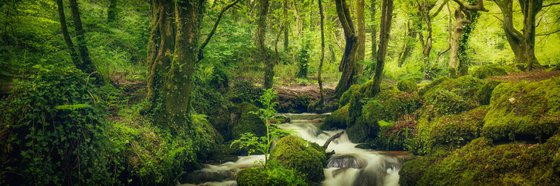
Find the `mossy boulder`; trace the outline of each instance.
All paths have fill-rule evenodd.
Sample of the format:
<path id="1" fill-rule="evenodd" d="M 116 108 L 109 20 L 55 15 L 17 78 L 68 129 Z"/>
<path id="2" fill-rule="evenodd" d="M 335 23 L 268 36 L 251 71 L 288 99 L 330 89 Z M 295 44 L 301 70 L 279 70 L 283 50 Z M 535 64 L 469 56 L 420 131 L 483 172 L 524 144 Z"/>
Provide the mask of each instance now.
<path id="1" fill-rule="evenodd" d="M 262 89 L 256 86 L 251 82 L 249 81 L 243 80 L 235 83 L 234 84 L 231 89 L 228 93 L 227 96 L 232 103 L 237 103 L 250 102 L 256 100 L 262 95 L 263 91 Z"/>
<path id="2" fill-rule="evenodd" d="M 539 82 L 502 83 L 495 88 L 491 100 L 489 110 L 485 118 L 485 123 L 482 130 L 484 136 L 496 140 L 535 140 L 542 141 L 558 131 L 560 124 L 560 77 Z"/>
<path id="3" fill-rule="evenodd" d="M 349 109 L 349 105 L 346 105 L 331 113 L 330 115 L 325 118 L 324 124 L 320 126 L 323 130 L 334 129 L 345 129 L 347 125 L 347 121 L 349 116 L 348 111 Z"/>
<path id="4" fill-rule="evenodd" d="M 487 107 L 480 107 L 460 114 L 454 115 L 449 115 L 438 118 L 433 121 L 430 137 L 433 141 L 433 146 L 446 146 L 452 148 L 460 147 L 464 145 L 470 141 L 479 137 L 481 129 L 484 123 L 484 118 L 487 112 Z"/>
<path id="5" fill-rule="evenodd" d="M 502 82 L 494 81 L 487 81 L 489 82 L 485 82 L 485 84 L 481 87 L 479 89 L 476 94 L 476 96 L 480 105 L 486 105 L 490 104 L 490 100 L 492 95 L 493 90 Z"/>
<path id="6" fill-rule="evenodd" d="M 304 186 L 308 185 L 304 177 L 302 177 L 301 173 L 293 169 L 287 168 L 280 165 L 274 165 L 269 163 L 266 167 L 261 167 L 261 166 L 245 169 L 239 172 L 236 179 L 238 186 L 257 186 L 261 185 L 280 186 L 284 186 L 288 185 L 292 186 Z"/>
<path id="7" fill-rule="evenodd" d="M 411 79 L 405 79 L 397 82 L 397 88 L 401 91 L 410 93 L 418 90 L 417 84 L 416 84 L 415 80 Z"/>
<path id="8" fill-rule="evenodd" d="M 473 68 L 475 69 L 471 72 L 472 76 L 480 79 L 484 79 L 488 77 L 495 76 L 507 75 L 507 73 L 505 69 L 496 65 L 484 65 L 486 66 L 481 66 L 477 68 Z"/>
<path id="9" fill-rule="evenodd" d="M 401 168 L 399 172 L 399 184 L 402 186 L 412 186 L 419 185 L 418 182 L 424 175 L 427 169 L 434 164 L 438 163 L 442 160 L 449 155 L 449 151 L 445 150 L 438 150 L 428 156 L 418 156 L 408 160 L 404 161 Z"/>
<path id="10" fill-rule="evenodd" d="M 268 161 L 276 162 L 285 167 L 295 169 L 303 175 L 311 182 L 317 183 L 323 180 L 324 178 L 323 166 L 327 159 L 326 154 L 323 148 L 316 144 L 312 143 L 306 141 L 301 138 L 294 136 L 287 136 L 280 139 L 272 150 L 270 156 L 270 160 Z"/>
<path id="11" fill-rule="evenodd" d="M 459 149 L 439 162 L 435 162 L 428 166 L 424 167 L 423 174 L 416 184 L 419 185 L 555 185 L 560 182 L 560 174 L 556 171 L 559 165 L 554 163 L 560 151 L 560 135 L 556 135 L 543 144 L 511 144 L 494 145 L 490 139 L 482 137 L 474 140 L 465 146 Z M 403 170 L 408 169 L 407 166 L 413 166 L 404 164 Z"/>
<path id="12" fill-rule="evenodd" d="M 455 93 L 448 90 L 442 89 L 437 89 L 429 92 L 424 95 L 424 114 L 428 114 L 430 118 L 433 117 L 437 117 L 450 114 L 455 114 L 460 113 L 474 108 L 478 105 L 473 100 L 465 99 L 461 96 Z"/>
<path id="13" fill-rule="evenodd" d="M 232 118 L 232 138 L 240 138 L 241 134 L 249 132 L 253 133 L 258 136 L 262 136 L 266 135 L 266 127 L 263 121 L 259 117 L 259 116 L 250 112 L 257 112 L 259 108 L 250 103 L 245 102 L 235 105 L 230 113 L 230 117 Z"/>

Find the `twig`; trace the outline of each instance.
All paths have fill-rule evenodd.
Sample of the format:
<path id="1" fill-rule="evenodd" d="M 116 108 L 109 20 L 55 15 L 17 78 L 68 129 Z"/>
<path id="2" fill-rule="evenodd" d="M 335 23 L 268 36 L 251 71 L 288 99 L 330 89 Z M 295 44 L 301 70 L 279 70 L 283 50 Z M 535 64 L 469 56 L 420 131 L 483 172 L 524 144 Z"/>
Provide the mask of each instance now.
<path id="1" fill-rule="evenodd" d="M 219 15 L 210 33 L 201 46 L 199 50 L 198 56 L 198 60 L 197 62 L 201 61 L 204 57 L 203 55 L 203 51 L 207 44 L 208 44 L 215 33 L 223 15 L 226 11 L 242 0 L 236 0 L 236 1 L 230 4 L 223 9 L 222 10 Z"/>

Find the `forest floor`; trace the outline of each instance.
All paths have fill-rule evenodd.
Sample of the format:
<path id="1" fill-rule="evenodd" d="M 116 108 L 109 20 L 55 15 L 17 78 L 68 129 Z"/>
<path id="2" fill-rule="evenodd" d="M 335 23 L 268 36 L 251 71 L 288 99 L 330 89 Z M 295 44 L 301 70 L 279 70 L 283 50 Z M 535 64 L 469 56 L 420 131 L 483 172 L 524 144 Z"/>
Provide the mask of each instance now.
<path id="1" fill-rule="evenodd" d="M 503 81 L 510 82 L 516 82 L 525 80 L 526 81 L 539 81 L 552 78 L 555 77 L 560 76 L 560 71 L 557 70 L 555 71 L 535 70 L 534 71 L 524 72 L 517 72 L 511 73 L 507 75 L 501 76 L 497 76 L 489 78 L 491 80 Z"/>

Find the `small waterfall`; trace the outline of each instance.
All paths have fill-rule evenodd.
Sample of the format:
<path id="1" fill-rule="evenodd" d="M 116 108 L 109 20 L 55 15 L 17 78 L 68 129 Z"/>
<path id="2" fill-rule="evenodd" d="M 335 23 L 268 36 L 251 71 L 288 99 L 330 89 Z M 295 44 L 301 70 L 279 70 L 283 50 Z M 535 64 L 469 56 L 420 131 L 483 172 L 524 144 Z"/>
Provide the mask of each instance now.
<path id="1" fill-rule="evenodd" d="M 340 185 L 369 186 L 373 185 L 382 186 L 398 186 L 399 172 L 401 165 L 402 153 L 395 153 L 362 149 L 356 148 L 356 144 L 351 142 L 345 132 L 341 137 L 332 141 L 327 149 L 327 152 L 336 152 L 330 158 L 324 171 L 325 175 L 325 179 L 321 184 L 327 186 L 342 186 Z M 264 160 L 264 155 L 256 155 L 252 156 L 241 156 L 237 162 L 229 162 L 218 165 L 208 165 L 203 169 L 190 173 L 188 183 L 182 185 L 214 185 L 225 186 L 236 185 L 235 177 L 239 170 L 253 166 L 255 162 Z M 327 131 L 321 131 L 320 127 L 327 114 L 318 114 L 304 113 L 302 114 L 282 114 L 291 119 L 290 123 L 276 125 L 280 128 L 289 131 L 298 136 L 308 141 L 323 145 L 327 139 L 343 130 Z"/>

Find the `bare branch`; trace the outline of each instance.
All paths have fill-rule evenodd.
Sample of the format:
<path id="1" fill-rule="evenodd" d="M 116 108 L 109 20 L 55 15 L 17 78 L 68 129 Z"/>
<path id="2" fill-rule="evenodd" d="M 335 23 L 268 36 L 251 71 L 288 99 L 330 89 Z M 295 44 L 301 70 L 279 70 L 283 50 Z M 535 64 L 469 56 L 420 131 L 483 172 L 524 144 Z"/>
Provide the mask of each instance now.
<path id="1" fill-rule="evenodd" d="M 560 29 L 557 29 L 557 30 L 549 32 L 544 33 L 536 34 L 536 36 L 546 36 L 560 32 Z"/>
<path id="2" fill-rule="evenodd" d="M 443 8 L 448 2 L 450 0 L 445 0 L 436 11 L 436 12 L 429 17 L 433 18 L 438 15 Z"/>
<path id="3" fill-rule="evenodd" d="M 340 137 L 341 137 L 344 132 L 344 131 L 341 132 L 336 134 L 332 136 L 326 141 L 322 147 L 325 149 L 327 149 L 327 148 L 332 141 Z"/>
<path id="4" fill-rule="evenodd" d="M 551 3 L 546 5 L 542 5 L 543 9 L 545 7 L 548 7 L 556 5 L 560 5 L 560 2 L 554 2 L 556 3 Z"/>
<path id="5" fill-rule="evenodd" d="M 475 5 L 471 5 L 465 4 L 461 1 L 459 0 L 452 0 L 455 2 L 462 8 L 460 9 L 464 9 L 472 11 L 481 11 L 488 12 L 489 10 L 485 8 L 483 4 L 483 0 L 478 0 L 476 4 Z"/>

